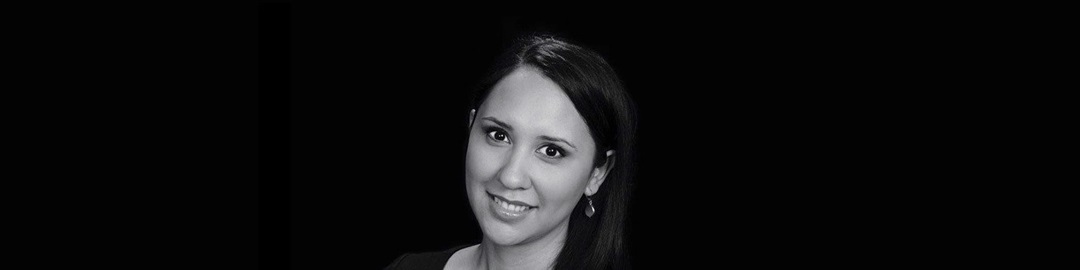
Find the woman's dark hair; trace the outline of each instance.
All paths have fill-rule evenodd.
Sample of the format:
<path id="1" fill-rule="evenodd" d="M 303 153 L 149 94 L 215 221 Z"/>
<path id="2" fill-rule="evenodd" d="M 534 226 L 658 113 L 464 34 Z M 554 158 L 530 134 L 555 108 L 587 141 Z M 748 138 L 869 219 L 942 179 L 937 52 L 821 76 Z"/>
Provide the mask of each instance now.
<path id="1" fill-rule="evenodd" d="M 492 72 L 477 88 L 472 101 L 472 109 L 478 109 L 497 82 L 519 67 L 529 66 L 537 69 L 561 87 L 585 121 L 597 146 L 594 168 L 605 163 L 607 150 L 615 150 L 614 164 L 600 188 L 591 198 L 597 210 L 591 218 L 583 214 L 588 202 L 582 197 L 570 217 L 567 239 L 554 264 L 554 269 L 629 269 L 629 261 L 625 225 L 627 220 L 631 183 L 634 172 L 634 138 L 637 122 L 635 106 L 613 69 L 598 53 L 553 36 L 531 34 L 518 39 L 511 48 L 499 57 Z"/>

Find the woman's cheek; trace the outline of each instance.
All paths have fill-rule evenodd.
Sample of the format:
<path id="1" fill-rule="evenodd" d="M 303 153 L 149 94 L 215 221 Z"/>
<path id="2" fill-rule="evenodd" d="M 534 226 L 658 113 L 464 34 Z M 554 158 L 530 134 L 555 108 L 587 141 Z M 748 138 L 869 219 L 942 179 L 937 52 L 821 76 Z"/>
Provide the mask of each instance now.
<path id="1" fill-rule="evenodd" d="M 472 182 L 477 181 L 480 176 L 481 169 L 478 166 L 480 165 L 477 159 L 477 150 L 470 146 L 467 153 L 466 162 L 466 171 L 467 181 Z"/>
<path id="2" fill-rule="evenodd" d="M 586 183 L 588 175 L 580 173 L 580 168 L 570 168 L 563 166 L 551 166 L 544 170 L 544 176 L 540 178 L 542 183 L 536 184 L 537 188 L 542 190 L 542 195 L 547 195 L 547 200 L 558 202 L 561 204 L 572 204 L 576 202 L 577 197 L 583 194 L 584 187 Z"/>
<path id="3" fill-rule="evenodd" d="M 483 181 L 490 178 L 498 170 L 498 162 L 494 162 L 498 153 L 483 141 L 475 141 L 470 143 L 467 154 L 467 163 L 466 165 L 469 181 Z"/>

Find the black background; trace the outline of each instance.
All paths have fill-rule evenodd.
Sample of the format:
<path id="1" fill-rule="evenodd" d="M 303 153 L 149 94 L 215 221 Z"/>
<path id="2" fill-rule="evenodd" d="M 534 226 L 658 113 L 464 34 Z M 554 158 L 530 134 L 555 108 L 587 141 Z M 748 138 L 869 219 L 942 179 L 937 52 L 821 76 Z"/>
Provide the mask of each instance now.
<path id="1" fill-rule="evenodd" d="M 831 20 L 827 18 L 730 16 L 692 13 L 614 15 L 602 13 L 526 15 L 458 12 L 376 17 L 373 10 L 294 8 L 291 34 L 293 82 L 289 97 L 290 163 L 290 259 L 295 268 L 380 268 L 405 252 L 437 251 L 478 242 L 481 237 L 464 195 L 463 164 L 468 92 L 512 37 L 528 31 L 550 31 L 564 35 L 604 54 L 622 78 L 640 108 L 638 176 L 630 214 L 631 255 L 636 266 L 647 268 L 704 262 L 727 264 L 855 263 L 865 259 L 881 261 L 915 255 L 906 246 L 918 243 L 927 224 L 908 218 L 933 195 L 934 180 L 925 172 L 943 164 L 926 158 L 916 159 L 928 137 L 941 135 L 932 131 L 950 122 L 932 116 L 953 98 L 935 81 L 948 61 L 936 60 L 933 68 L 921 64 L 930 56 L 925 38 L 933 32 L 912 32 L 912 25 L 873 20 Z"/>
<path id="2" fill-rule="evenodd" d="M 89 4 L 28 10 L 7 36 L 11 46 L 10 103 L 27 106 L 11 113 L 12 162 L 8 191 L 29 197 L 14 199 L 13 234 L 14 257 L 39 265 L 66 263 L 114 268 L 216 268 L 379 269 L 404 252 L 436 251 L 479 241 L 480 233 L 465 201 L 463 171 L 467 92 L 511 37 L 525 31 L 546 30 L 560 33 L 602 53 L 621 76 L 640 108 L 638 175 L 629 220 L 632 259 L 638 268 L 689 268 L 698 264 L 730 266 L 835 266 L 920 265 L 931 260 L 957 257 L 964 248 L 997 242 L 964 220 L 987 207 L 963 195 L 1010 196 L 978 190 L 988 185 L 971 172 L 995 173 L 992 163 L 967 162 L 970 157 L 995 153 L 981 133 L 967 131 L 987 120 L 1003 120 L 978 106 L 1014 107 L 1012 102 L 988 102 L 997 94 L 972 83 L 997 84 L 994 73 L 972 72 L 1001 60 L 983 44 L 994 44 L 1003 25 L 982 27 L 951 12 L 891 12 L 871 7 L 854 13 L 830 8 L 770 7 L 759 9 L 684 7 L 580 10 L 576 7 L 533 6 L 534 15 L 457 7 L 420 12 L 409 9 L 390 10 L 361 4 L 320 8 L 271 2 L 259 5 L 200 7 Z"/>

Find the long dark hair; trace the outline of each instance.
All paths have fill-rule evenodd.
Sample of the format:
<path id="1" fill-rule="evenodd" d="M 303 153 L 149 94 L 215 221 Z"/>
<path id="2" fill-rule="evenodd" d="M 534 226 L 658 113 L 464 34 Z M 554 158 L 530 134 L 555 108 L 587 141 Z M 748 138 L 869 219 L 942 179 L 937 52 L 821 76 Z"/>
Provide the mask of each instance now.
<path id="1" fill-rule="evenodd" d="M 590 218 L 583 214 L 588 204 L 586 198 L 581 199 L 571 214 L 566 241 L 555 262 L 554 269 L 629 269 L 629 263 L 625 224 L 626 225 L 635 157 L 634 144 L 637 122 L 635 105 L 611 66 L 596 52 L 568 42 L 564 39 L 544 34 L 531 34 L 517 39 L 513 46 L 499 57 L 492 72 L 477 88 L 472 101 L 472 109 L 478 109 L 497 82 L 518 67 L 529 66 L 541 70 L 544 75 L 559 85 L 569 97 L 578 112 L 584 119 L 597 146 L 594 167 L 604 164 L 607 150 L 615 150 L 614 164 L 600 188 L 591 198 L 596 209 L 595 214 Z"/>

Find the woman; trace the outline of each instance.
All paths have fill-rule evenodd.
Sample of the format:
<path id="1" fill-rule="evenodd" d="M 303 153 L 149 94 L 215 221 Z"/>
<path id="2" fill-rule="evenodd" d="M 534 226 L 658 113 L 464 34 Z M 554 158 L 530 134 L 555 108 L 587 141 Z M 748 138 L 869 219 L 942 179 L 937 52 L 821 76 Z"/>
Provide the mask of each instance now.
<path id="1" fill-rule="evenodd" d="M 629 267 L 624 233 L 632 174 L 634 133 L 636 126 L 635 107 L 612 68 L 595 52 L 554 37 L 531 36 L 519 40 L 513 48 L 501 57 L 493 73 L 479 89 L 469 115 L 469 136 L 466 157 L 466 188 L 471 207 L 483 233 L 481 243 L 440 252 L 402 255 L 387 269 L 625 269 Z"/>

